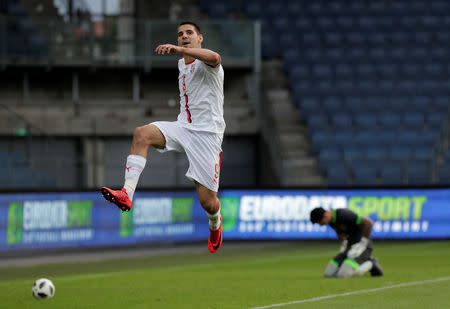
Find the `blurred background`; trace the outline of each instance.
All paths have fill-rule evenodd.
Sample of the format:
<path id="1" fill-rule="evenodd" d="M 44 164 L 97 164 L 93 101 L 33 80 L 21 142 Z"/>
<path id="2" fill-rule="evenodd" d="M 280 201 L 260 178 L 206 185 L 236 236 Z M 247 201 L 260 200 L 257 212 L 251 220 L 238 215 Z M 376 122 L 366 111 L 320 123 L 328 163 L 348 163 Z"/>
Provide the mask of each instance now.
<path id="1" fill-rule="evenodd" d="M 188 0 L 166 1 L 120 0 L 0 0 L 0 156 L 1 160 L 0 185 L 3 190 L 95 189 L 104 185 L 119 186 L 123 184 L 123 168 L 134 128 L 156 120 L 175 120 L 179 109 L 176 56 L 163 57 L 154 54 L 154 48 L 161 43 L 176 43 L 176 25 L 183 20 L 198 21 L 206 38 L 203 46 L 221 53 L 225 70 L 225 115 L 227 126 L 224 148 L 221 187 L 274 187 L 437 186 L 450 184 L 450 153 L 448 149 L 448 127 L 450 88 L 448 47 L 450 40 L 450 3 L 444 0 L 384 1 L 248 1 Z M 151 150 L 149 163 L 141 178 L 140 188 L 193 188 L 184 176 L 188 163 L 184 155 L 174 154 L 160 155 Z"/>
<path id="2" fill-rule="evenodd" d="M 199 24 L 205 37 L 203 46 L 221 53 L 225 75 L 225 117 L 227 125 L 223 146 L 221 182 L 223 212 L 231 220 L 228 229 L 240 237 L 260 238 L 335 237 L 324 229 L 314 229 L 307 220 L 311 207 L 349 207 L 378 221 L 379 237 L 421 237 L 408 232 L 430 232 L 429 237 L 450 237 L 443 221 L 438 233 L 431 232 L 432 221 L 441 216 L 449 191 L 440 191 L 450 184 L 449 118 L 450 88 L 450 2 L 443 0 L 357 0 L 353 1 L 335 0 L 248 1 L 240 0 L 0 0 L 0 188 L 3 192 L 3 234 L 13 249 L 32 243 L 37 247 L 51 240 L 33 232 L 56 228 L 61 241 L 61 227 L 68 228 L 67 222 L 44 222 L 45 211 L 61 210 L 64 218 L 77 218 L 71 228 L 93 227 L 72 239 L 93 239 L 104 202 L 99 194 L 48 195 L 44 192 L 89 192 L 104 186 L 119 187 L 123 186 L 124 168 L 134 128 L 158 120 L 174 121 L 179 111 L 177 56 L 159 56 L 154 53 L 155 46 L 164 43 L 176 43 L 176 29 L 180 21 L 191 20 Z M 186 155 L 176 153 L 160 154 L 150 149 L 149 161 L 140 179 L 135 209 L 162 209 L 155 206 L 169 203 L 172 219 L 162 216 L 143 223 L 124 216 L 105 214 L 113 223 L 106 229 L 121 229 L 122 235 L 147 236 L 151 241 L 151 228 L 136 233 L 132 225 L 195 221 L 206 223 L 195 196 L 179 192 L 195 188 L 184 175 L 188 167 Z M 181 226 L 181 233 L 194 233 L 201 240 L 208 227 Z M 258 216 L 257 210 L 271 204 L 270 214 L 287 211 L 288 215 Z M 402 234 L 391 234 L 394 222 L 399 222 Z M 261 190 L 253 195 L 226 189 Z M 283 193 L 262 189 L 294 189 Z M 185 203 L 195 208 L 183 213 Z M 36 220 L 31 226 L 25 218 Z M 288 211 L 289 205 L 300 207 Z M 65 201 L 64 207 L 54 201 Z M 362 193 L 354 188 L 369 190 Z M 256 231 L 265 233 L 247 235 Z"/>

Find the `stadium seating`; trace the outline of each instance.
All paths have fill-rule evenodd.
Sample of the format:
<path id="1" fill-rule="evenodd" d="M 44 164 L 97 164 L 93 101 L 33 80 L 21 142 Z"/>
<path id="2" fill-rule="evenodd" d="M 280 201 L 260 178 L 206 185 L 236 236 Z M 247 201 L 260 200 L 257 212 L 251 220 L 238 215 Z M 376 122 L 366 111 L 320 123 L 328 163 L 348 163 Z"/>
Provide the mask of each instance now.
<path id="1" fill-rule="evenodd" d="M 24 5 L 19 1 L 6 1 L 2 6 L 2 7 L 6 13 L 7 19 L 1 20 L 0 25 L 0 34 L 6 38 L 7 52 L 8 56 L 13 57 L 31 56 L 37 58 L 46 56 L 48 52 L 48 45 L 44 37 L 40 34 L 38 29 L 30 17 Z"/>
<path id="2" fill-rule="evenodd" d="M 450 82 L 448 78 L 449 58 L 446 49 L 450 41 L 448 26 L 450 5 L 444 1 L 415 1 L 411 4 L 405 1 L 317 1 L 297 0 L 282 2 L 273 0 L 262 2 L 256 1 L 244 1 L 243 10 L 248 18 L 261 20 L 263 27 L 262 55 L 265 59 L 279 58 L 288 77 L 295 104 L 300 110 L 299 120 L 307 125 L 312 154 L 317 156 L 321 173 L 327 176 L 329 185 L 431 185 L 447 181 L 447 164 L 438 170 L 438 159 L 444 150 L 448 136 L 448 126 L 450 99 Z"/>

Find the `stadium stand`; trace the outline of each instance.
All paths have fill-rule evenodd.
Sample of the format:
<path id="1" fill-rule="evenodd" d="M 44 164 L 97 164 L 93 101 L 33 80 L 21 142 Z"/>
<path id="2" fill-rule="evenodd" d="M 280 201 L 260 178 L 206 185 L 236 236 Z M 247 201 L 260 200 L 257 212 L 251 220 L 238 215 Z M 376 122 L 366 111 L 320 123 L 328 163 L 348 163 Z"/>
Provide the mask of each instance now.
<path id="1" fill-rule="evenodd" d="M 262 154 L 261 167 L 267 166 L 268 160 L 272 170 L 265 178 L 275 178 L 270 184 L 285 186 L 410 186 L 444 185 L 448 179 L 449 112 L 450 94 L 448 45 L 450 18 L 450 4 L 443 0 L 356 1 L 323 0 L 259 1 L 182 0 L 181 6 L 190 8 L 189 15 L 211 20 L 203 28 L 208 35 L 207 46 L 222 46 L 223 64 L 228 65 L 226 85 L 228 135 L 235 136 L 258 136 L 260 127 L 267 153 Z M 1 62 L 1 69 L 10 68 L 8 75 L 2 74 L 0 87 L 2 99 L 7 100 L 0 113 L 8 118 L 0 127 L 2 133 L 11 136 L 24 129 L 44 132 L 51 141 L 68 135 L 75 140 L 73 149 L 88 149 L 81 160 L 69 159 L 78 179 L 90 178 L 87 187 L 102 183 L 105 178 L 119 179 L 121 163 L 105 167 L 110 174 L 94 179 L 94 167 L 101 160 L 95 150 L 120 152 L 128 135 L 137 123 L 146 123 L 156 119 L 174 117 L 177 112 L 177 88 L 171 86 L 171 72 L 163 73 L 175 59 L 166 62 L 145 57 L 159 42 L 166 40 L 168 23 L 160 20 L 169 16 L 170 2 L 159 0 L 155 11 L 147 1 L 135 1 L 134 21 L 105 16 L 102 28 L 92 22 L 90 14 L 68 20 L 53 0 L 24 0 L 20 1 L 0 1 L 0 34 L 7 42 L 0 45 L 0 55 L 9 60 Z M 255 51 L 248 44 L 256 28 L 248 27 L 246 20 L 260 20 L 262 65 L 260 80 L 263 95 L 259 101 L 251 92 L 259 77 L 253 65 Z M 89 139 L 98 135 L 104 142 L 118 137 L 123 139 L 121 146 L 106 145 L 96 146 Z M 230 181 L 240 181 L 239 170 L 249 164 L 236 162 Z M 2 150 L 9 153 L 25 147 L 7 144 Z M 155 18 L 150 29 L 140 22 L 141 18 Z M 39 167 L 29 164 L 36 178 L 40 177 Z M 248 149 L 248 154 L 256 153 L 256 139 Z M 238 137 L 230 148 L 244 147 Z M 174 157 L 172 163 L 181 170 L 185 167 Z M 250 174 L 255 178 L 257 167 L 253 162 Z M 51 27 L 41 18 L 51 18 L 54 22 Z M 57 173 L 53 172 L 52 182 L 59 184 Z M 136 64 L 126 55 L 136 54 Z M 177 175 L 165 184 L 177 182 Z M 153 174 L 164 175 L 162 168 Z M 118 28 L 123 32 L 114 37 Z M 115 70 L 120 70 L 120 74 L 110 74 Z"/>
<path id="2" fill-rule="evenodd" d="M 4 190 L 37 189 L 64 189 L 97 188 L 104 185 L 119 186 L 123 184 L 123 161 L 129 150 L 133 128 L 158 120 L 175 120 L 179 110 L 176 64 L 179 56 L 157 57 L 151 53 L 158 44 L 175 41 L 177 21 L 168 21 L 171 5 L 168 1 L 125 1 L 120 7 L 122 16 L 92 16 L 84 1 L 73 1 L 74 15 L 69 15 L 66 1 L 40 0 L 17 0 L 13 1 L 0 1 L 0 40 L 7 40 L 0 48 L 0 116 L 4 121 L 0 122 L 0 155 L 5 157 L 6 166 L 2 166 L 0 181 Z M 259 160 L 255 160 L 259 141 L 259 125 L 249 87 L 253 78 L 252 66 L 255 62 L 247 37 L 254 37 L 251 23 L 244 21 L 231 24 L 242 37 L 234 38 L 225 32 L 224 23 L 206 22 L 201 23 L 206 46 L 220 51 L 226 71 L 225 84 L 227 136 L 223 144 L 224 151 L 221 178 L 223 186 L 251 187 L 258 185 Z M 145 170 L 140 185 L 144 188 L 191 188 L 192 184 L 184 175 L 188 167 L 187 158 L 177 154 L 162 155 L 152 150 L 150 154 L 152 160 Z M 180 1 L 181 7 L 191 6 L 184 11 L 191 16 L 202 17 L 196 1 Z"/>
<path id="3" fill-rule="evenodd" d="M 280 61 L 295 105 L 300 111 L 299 121 L 307 126 L 307 134 L 311 144 L 310 153 L 318 159 L 317 170 L 326 177 L 329 185 L 377 186 L 405 185 L 420 186 L 444 184 L 448 169 L 448 161 L 441 162 L 448 145 L 448 126 L 450 99 L 448 92 L 448 80 L 449 58 L 445 51 L 450 35 L 448 28 L 450 20 L 450 3 L 441 0 L 429 1 L 317 1 L 295 0 L 291 1 L 245 1 L 242 9 L 248 18 L 260 20 L 262 25 L 262 55 L 266 61 Z M 204 1 L 204 9 L 211 11 Z M 234 9 L 227 7 L 228 13 Z"/>

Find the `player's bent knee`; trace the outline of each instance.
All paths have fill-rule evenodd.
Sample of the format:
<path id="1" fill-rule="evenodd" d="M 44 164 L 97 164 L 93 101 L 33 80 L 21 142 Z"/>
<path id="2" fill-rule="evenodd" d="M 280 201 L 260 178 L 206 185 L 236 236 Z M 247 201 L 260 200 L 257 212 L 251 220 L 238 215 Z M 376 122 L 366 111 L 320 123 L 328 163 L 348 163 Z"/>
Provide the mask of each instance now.
<path id="1" fill-rule="evenodd" d="M 156 126 L 152 125 L 146 125 L 144 126 L 136 127 L 133 133 L 133 137 L 134 143 L 150 146 L 163 146 L 165 142 L 164 136 L 162 134 Z"/>
<path id="2" fill-rule="evenodd" d="M 344 264 L 343 264 L 338 271 L 336 276 L 339 278 L 348 278 L 353 276 L 355 271 L 354 270 L 350 265 Z"/>
<path id="3" fill-rule="evenodd" d="M 330 263 L 329 263 L 325 269 L 324 272 L 324 277 L 328 277 L 326 278 L 332 277 L 336 277 L 336 275 L 339 269 L 339 267 Z"/>
<path id="4" fill-rule="evenodd" d="M 135 143 L 144 144 L 149 144 L 150 142 L 150 137 L 148 133 L 145 131 L 147 131 L 145 127 L 146 126 L 135 127 L 133 134 L 133 138 Z"/>

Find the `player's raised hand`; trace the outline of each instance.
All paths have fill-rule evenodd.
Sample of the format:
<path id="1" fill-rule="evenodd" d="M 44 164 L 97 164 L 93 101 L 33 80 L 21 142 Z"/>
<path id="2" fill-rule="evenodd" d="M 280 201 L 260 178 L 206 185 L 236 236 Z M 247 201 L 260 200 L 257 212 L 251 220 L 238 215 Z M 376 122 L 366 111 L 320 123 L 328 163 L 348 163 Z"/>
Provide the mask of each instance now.
<path id="1" fill-rule="evenodd" d="M 181 51 L 181 47 L 171 44 L 161 44 L 163 45 L 159 45 L 155 50 L 155 52 L 161 55 L 168 54 L 173 54 L 180 53 Z"/>
<path id="2" fill-rule="evenodd" d="M 365 237 L 362 237 L 360 241 L 352 245 L 350 249 L 347 254 L 347 257 L 351 259 L 353 259 L 361 255 L 366 249 L 369 243 L 369 239 Z"/>

